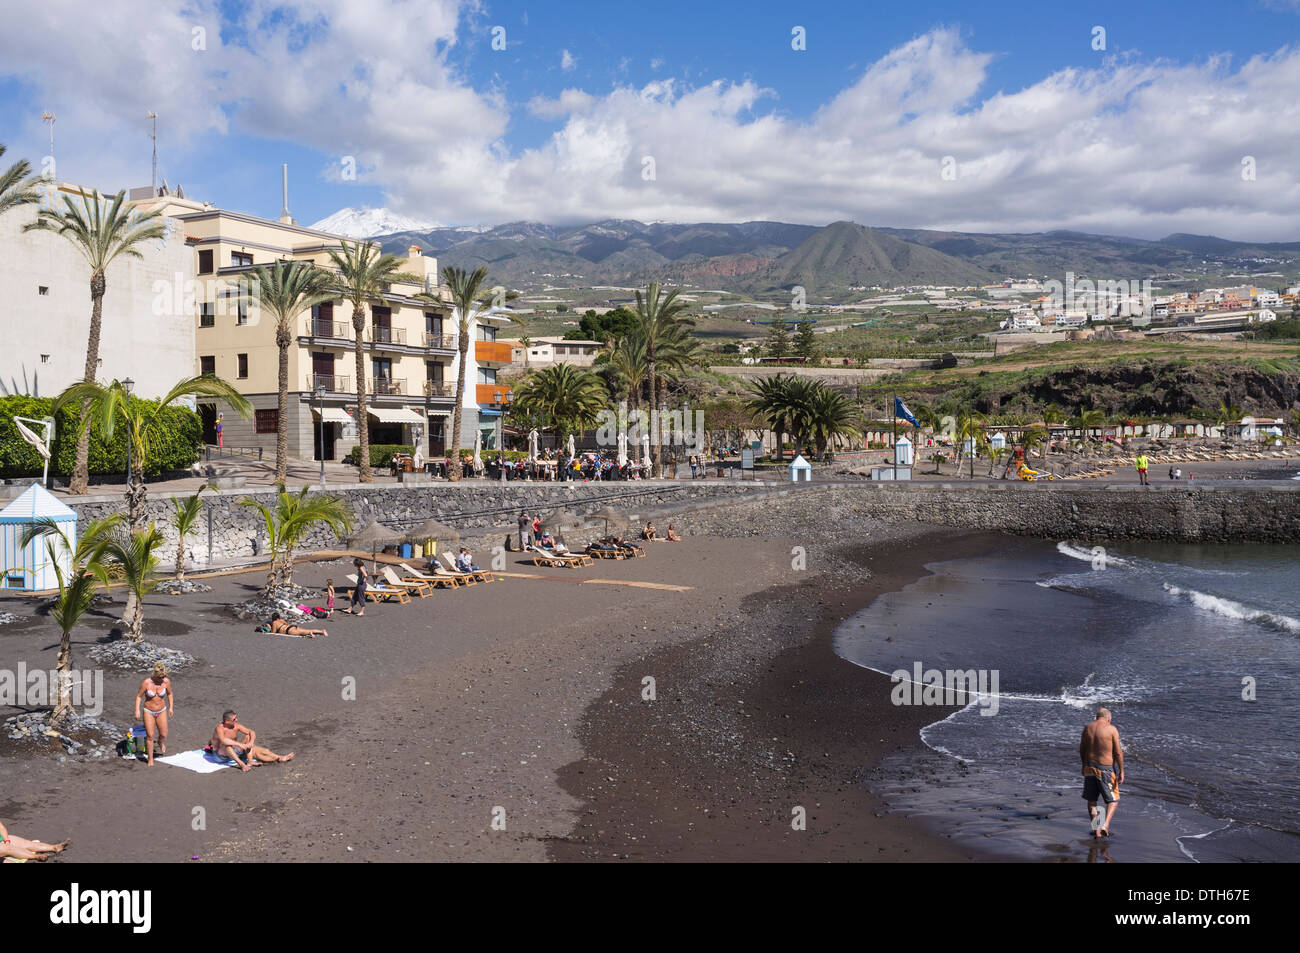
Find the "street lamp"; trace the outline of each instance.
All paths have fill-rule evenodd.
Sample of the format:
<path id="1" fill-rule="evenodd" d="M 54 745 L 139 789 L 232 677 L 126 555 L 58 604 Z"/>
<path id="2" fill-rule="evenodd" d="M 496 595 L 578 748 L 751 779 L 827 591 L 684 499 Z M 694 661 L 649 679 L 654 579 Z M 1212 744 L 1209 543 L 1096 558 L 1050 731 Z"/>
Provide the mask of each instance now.
<path id="1" fill-rule="evenodd" d="M 318 407 L 318 417 L 320 468 L 320 484 L 323 490 L 326 484 L 325 475 L 324 443 L 323 432 L 323 398 L 325 391 L 324 382 L 318 378 L 316 381 L 314 391 Z"/>
<path id="2" fill-rule="evenodd" d="M 500 479 L 503 484 L 507 480 L 503 444 L 503 393 L 499 390 L 494 392 L 494 403 L 498 416 L 497 438 L 498 450 L 498 458 L 500 473 Z"/>
<path id="3" fill-rule="evenodd" d="M 130 508 L 130 499 L 132 488 L 132 433 L 129 425 L 126 429 L 127 451 L 127 462 L 126 485 L 128 501 L 128 508 Z M 121 381 L 123 391 L 129 397 L 133 390 L 135 382 L 129 377 Z"/>

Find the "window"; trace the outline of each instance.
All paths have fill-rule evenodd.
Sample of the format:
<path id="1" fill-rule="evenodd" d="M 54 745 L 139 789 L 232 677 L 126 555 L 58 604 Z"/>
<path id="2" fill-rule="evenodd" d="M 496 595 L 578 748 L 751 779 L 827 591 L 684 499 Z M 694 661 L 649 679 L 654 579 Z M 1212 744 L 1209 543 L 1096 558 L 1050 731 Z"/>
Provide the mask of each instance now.
<path id="1" fill-rule="evenodd" d="M 255 433 L 262 434 L 276 433 L 278 430 L 278 409 L 255 410 Z"/>
<path id="2" fill-rule="evenodd" d="M 480 324 L 477 327 L 477 339 L 484 341 L 497 341 L 497 327 Z"/>
<path id="3" fill-rule="evenodd" d="M 200 356 L 200 373 L 204 375 L 215 375 L 215 356 Z"/>
<path id="4" fill-rule="evenodd" d="M 200 308 L 200 328 L 210 328 L 215 326 L 215 304 L 212 302 L 202 302 Z"/>
<path id="5" fill-rule="evenodd" d="M 441 335 L 443 332 L 443 316 L 439 314 L 426 312 L 425 311 L 426 333 Z"/>
<path id="6" fill-rule="evenodd" d="M 209 249 L 198 251 L 198 274 L 211 274 L 213 271 L 213 251 Z"/>
<path id="7" fill-rule="evenodd" d="M 478 370 L 479 378 L 478 383 L 483 384 L 497 384 L 497 370 L 494 368 L 481 368 Z"/>
<path id="8" fill-rule="evenodd" d="M 248 356 L 245 352 L 237 355 L 237 378 L 248 378 Z"/>
<path id="9" fill-rule="evenodd" d="M 43 296 L 48 296 L 49 290 L 48 286 L 38 286 L 38 295 Z"/>
<path id="10" fill-rule="evenodd" d="M 253 263 L 253 257 L 251 253 L 239 252 L 231 252 L 232 266 L 251 266 Z"/>

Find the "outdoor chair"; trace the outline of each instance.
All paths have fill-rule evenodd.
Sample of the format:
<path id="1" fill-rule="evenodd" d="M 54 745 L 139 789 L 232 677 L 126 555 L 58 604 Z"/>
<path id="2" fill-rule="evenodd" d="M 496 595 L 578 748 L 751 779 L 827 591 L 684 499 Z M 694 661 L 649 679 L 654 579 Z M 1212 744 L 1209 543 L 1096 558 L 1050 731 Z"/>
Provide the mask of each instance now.
<path id="1" fill-rule="evenodd" d="M 410 592 L 424 598 L 432 594 L 434 588 L 425 581 L 402 580 L 390 566 L 385 566 L 382 572 L 383 577 L 390 587 L 397 589 L 406 589 Z"/>
<path id="2" fill-rule="evenodd" d="M 395 599 L 401 604 L 406 604 L 410 602 L 410 597 L 406 589 L 395 589 L 367 584 L 365 595 L 369 601 L 381 602 Z M 357 575 L 350 574 L 345 577 L 352 583 L 354 588 L 357 584 Z M 350 597 L 353 590 L 349 590 Z"/>

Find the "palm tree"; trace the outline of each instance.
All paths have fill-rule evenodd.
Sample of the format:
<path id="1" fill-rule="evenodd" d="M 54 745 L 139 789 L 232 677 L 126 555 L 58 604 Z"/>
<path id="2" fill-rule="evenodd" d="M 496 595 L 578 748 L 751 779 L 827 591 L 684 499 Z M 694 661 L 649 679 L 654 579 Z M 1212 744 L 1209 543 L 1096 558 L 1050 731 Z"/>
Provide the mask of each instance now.
<path id="1" fill-rule="evenodd" d="M 789 415 L 791 411 L 787 394 L 789 386 L 794 379 L 790 376 L 779 372 L 775 376 L 757 379 L 751 386 L 750 397 L 746 405 L 749 410 L 765 422 L 775 435 L 777 447 L 777 461 L 783 461 L 783 438 L 789 427 Z"/>
<path id="2" fill-rule="evenodd" d="M 40 201 L 40 194 L 30 177 L 31 169 L 27 160 L 19 160 L 0 174 L 0 214 L 22 205 L 35 204 Z M 5 154 L 6 147 L 0 143 L 0 158 Z"/>
<path id="3" fill-rule="evenodd" d="M 57 660 L 57 687 L 55 708 L 48 722 L 50 728 L 59 728 L 73 712 L 72 705 L 71 631 L 90 607 L 98 584 L 108 585 L 109 577 L 103 557 L 112 533 L 120 521 L 118 513 L 89 522 L 82 530 L 75 543 L 69 540 L 57 523 L 47 518 L 39 519 L 25 529 L 21 537 L 20 547 L 25 549 L 34 539 L 43 538 L 48 559 L 55 571 L 59 593 L 51 610 L 51 616 L 62 632 Z M 69 568 L 65 574 L 60 560 L 67 558 Z"/>
<path id="4" fill-rule="evenodd" d="M 127 485 L 128 523 L 132 534 L 142 529 L 142 517 L 147 495 L 144 479 L 147 462 L 164 409 L 186 396 L 219 398 L 246 419 L 252 414 L 252 406 L 230 383 L 212 375 L 200 375 L 179 382 L 157 402 L 131 397 L 125 386 L 118 379 L 105 386 L 93 381 L 82 381 L 69 386 L 55 399 L 52 414 L 71 403 L 78 403 L 84 408 L 81 425 L 83 436 L 88 438 L 90 427 L 94 426 L 104 441 L 111 441 L 119 421 L 125 428 L 127 441 L 131 451 L 131 464 Z"/>
<path id="5" fill-rule="evenodd" d="M 608 395 L 602 382 L 595 374 L 566 363 L 560 363 L 529 375 L 515 389 L 514 405 L 526 412 L 533 412 L 550 419 L 558 428 L 558 439 L 562 443 L 569 433 L 582 431 L 596 423 L 600 411 L 607 406 Z"/>
<path id="6" fill-rule="evenodd" d="M 278 411 L 275 484 L 283 489 L 287 480 L 288 396 L 289 350 L 293 340 L 292 322 L 298 314 L 334 297 L 332 276 L 307 260 L 277 261 L 274 265 L 263 265 L 255 269 L 256 294 L 259 305 L 273 316 L 275 323 L 275 340 L 278 351 Z"/>
<path id="7" fill-rule="evenodd" d="M 400 271 L 401 260 L 391 253 L 381 253 L 378 244 L 341 241 L 341 253 L 330 249 L 331 260 L 338 273 L 333 282 L 334 291 L 350 302 L 352 307 L 352 324 L 354 332 L 355 367 L 357 378 L 358 411 L 357 418 L 360 442 L 358 457 L 360 483 L 372 482 L 369 448 L 369 429 L 366 386 L 364 334 L 367 304 L 383 300 L 389 285 L 396 282 L 420 283 L 423 279 L 419 276 Z"/>
<path id="8" fill-rule="evenodd" d="M 447 289 L 456 317 L 459 355 L 451 450 L 449 455 L 459 456 L 463 426 L 465 382 L 471 331 L 478 318 L 497 310 L 497 297 L 492 289 L 484 287 L 487 279 L 487 268 L 483 265 L 470 274 L 460 268 L 448 266 L 442 269 L 443 282 Z M 452 465 L 447 475 L 453 483 L 461 478 L 461 467 Z M 421 293 L 415 297 L 441 302 L 440 298 L 427 293 Z M 512 300 L 518 296 L 516 292 L 505 292 L 499 297 L 504 300 Z M 511 320 L 518 322 L 518 318 L 510 314 Z"/>
<path id="9" fill-rule="evenodd" d="M 339 537 L 345 536 L 352 528 L 352 515 L 345 502 L 340 498 L 319 493 L 309 495 L 308 487 L 303 487 L 296 496 L 282 490 L 278 492 L 274 510 L 254 498 L 249 497 L 241 500 L 241 505 L 256 509 L 262 515 L 268 534 L 268 550 L 270 562 L 266 584 L 262 592 L 268 596 L 275 588 L 293 586 L 294 549 L 316 525 L 327 525 Z"/>
<path id="10" fill-rule="evenodd" d="M 823 457 L 831 440 L 837 437 L 851 437 L 861 433 L 861 422 L 857 407 L 849 397 L 817 381 L 810 400 L 808 419 L 808 435 L 814 441 L 818 458 Z"/>
<path id="11" fill-rule="evenodd" d="M 1227 400 L 1223 400 L 1214 419 L 1221 429 L 1223 437 L 1228 438 L 1228 427 L 1239 424 L 1244 414 L 1243 407 L 1232 404 Z"/>
<path id="12" fill-rule="evenodd" d="M 152 522 L 147 528 L 127 534 L 127 538 L 113 538 L 107 544 L 103 553 L 121 570 L 129 595 L 122 622 L 127 628 L 132 641 L 139 642 L 143 641 L 143 597 L 156 586 L 156 575 L 159 561 L 157 554 L 164 541 L 164 536 Z"/>
<path id="13" fill-rule="evenodd" d="M 636 329 L 620 337 L 612 346 L 602 350 L 594 362 L 594 368 L 605 377 L 607 385 L 612 393 L 617 385 L 622 388 L 631 408 L 636 409 L 640 406 L 642 390 L 646 382 L 648 368 L 644 337 Z"/>
<path id="14" fill-rule="evenodd" d="M 90 291 L 92 306 L 84 378 L 85 383 L 93 383 L 96 378 L 102 329 L 102 308 L 106 287 L 106 272 L 110 264 L 119 257 L 143 258 L 139 248 L 144 242 L 160 238 L 165 234 L 165 222 L 158 210 L 141 213 L 123 208 L 125 192 L 120 190 L 110 202 L 103 201 L 99 191 L 89 194 L 81 192 L 81 208 L 68 196 L 63 197 L 64 211 L 41 208 L 35 221 L 24 225 L 23 232 L 37 230 L 53 232 L 68 239 L 85 259 L 90 269 Z M 78 440 L 74 469 L 71 477 L 69 493 L 84 494 L 88 489 L 89 430 L 83 428 Z M 81 412 L 83 419 L 88 415 L 89 407 L 83 403 Z"/>
<path id="15" fill-rule="evenodd" d="M 636 292 L 636 303 L 637 327 L 645 341 L 647 373 L 649 385 L 649 403 L 652 412 L 657 411 L 659 403 L 657 385 L 659 350 L 668 341 L 674 339 L 675 330 L 681 327 L 681 316 L 687 307 L 687 303 L 678 299 L 680 289 L 674 288 L 663 296 L 657 282 L 649 282 L 643 295 L 641 289 Z M 662 428 L 660 432 L 660 439 L 653 448 L 652 463 L 654 471 L 658 474 L 662 451 Z"/>
<path id="16" fill-rule="evenodd" d="M 200 494 L 210 486 L 205 484 L 190 496 L 183 499 L 176 497 L 170 498 L 173 509 L 171 523 L 177 534 L 177 550 L 175 576 L 176 581 L 183 582 L 185 565 L 185 539 L 196 531 L 198 519 L 204 509 Z"/>

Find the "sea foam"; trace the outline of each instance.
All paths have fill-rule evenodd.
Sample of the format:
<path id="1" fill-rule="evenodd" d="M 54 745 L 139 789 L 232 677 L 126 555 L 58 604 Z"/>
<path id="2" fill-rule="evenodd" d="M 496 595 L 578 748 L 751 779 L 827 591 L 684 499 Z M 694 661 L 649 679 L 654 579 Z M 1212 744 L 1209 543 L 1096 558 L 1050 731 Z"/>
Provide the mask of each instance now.
<path id="1" fill-rule="evenodd" d="M 1191 589 L 1184 589 L 1164 582 L 1163 588 L 1172 595 L 1185 597 L 1198 608 L 1228 618 L 1241 621 L 1254 622 L 1285 632 L 1300 635 L 1300 620 L 1285 615 L 1256 608 L 1228 599 Z"/>

